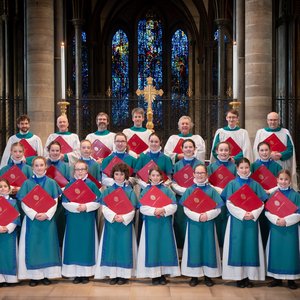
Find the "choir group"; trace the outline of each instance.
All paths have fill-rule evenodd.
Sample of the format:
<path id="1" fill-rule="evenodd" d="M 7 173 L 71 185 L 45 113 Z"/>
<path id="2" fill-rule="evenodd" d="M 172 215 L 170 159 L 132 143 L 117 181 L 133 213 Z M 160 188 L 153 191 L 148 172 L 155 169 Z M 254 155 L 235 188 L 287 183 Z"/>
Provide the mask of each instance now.
<path id="1" fill-rule="evenodd" d="M 289 288 L 294 289 L 298 287 L 295 281 L 300 278 L 300 234 L 299 230 L 300 212 L 300 195 L 297 188 L 296 164 L 294 144 L 288 130 L 280 127 L 278 114 L 272 111 L 267 117 L 268 127 L 258 130 L 252 150 L 248 132 L 238 126 L 238 112 L 232 109 L 226 113 L 227 126 L 217 130 L 214 138 L 209 165 L 205 160 L 205 143 L 201 136 L 192 134 L 193 123 L 190 117 L 182 116 L 178 123 L 180 133 L 169 138 L 163 150 L 160 137 L 143 127 L 144 110 L 136 107 L 132 112 L 133 127 L 115 134 L 108 130 L 109 116 L 101 111 L 96 118 L 97 131 L 88 135 L 81 143 L 77 135 L 68 131 L 68 120 L 64 114 L 57 119 L 58 132 L 49 135 L 43 150 L 41 139 L 30 131 L 30 119 L 25 114 L 17 119 L 19 133 L 10 137 L 1 159 L 0 180 L 0 287 L 14 284 L 21 280 L 29 279 L 29 285 L 33 287 L 39 284 L 50 285 L 51 279 L 64 277 L 71 278 L 74 284 L 88 283 L 91 277 L 98 279 L 108 278 L 111 285 L 127 283 L 130 278 L 151 278 L 153 285 L 166 285 L 169 278 L 182 275 L 190 277 L 189 286 L 197 286 L 201 276 L 208 287 L 215 285 L 213 279 L 221 276 L 224 280 L 234 280 L 239 288 L 253 287 L 253 280 L 265 280 L 266 276 L 272 277 L 268 287 L 282 286 L 285 279 Z"/>

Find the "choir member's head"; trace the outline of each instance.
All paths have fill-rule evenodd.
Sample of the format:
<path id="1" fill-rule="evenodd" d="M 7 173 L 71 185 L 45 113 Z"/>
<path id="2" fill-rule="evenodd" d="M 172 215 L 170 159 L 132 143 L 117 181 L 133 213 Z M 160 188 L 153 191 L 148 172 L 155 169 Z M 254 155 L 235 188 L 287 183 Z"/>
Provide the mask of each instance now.
<path id="1" fill-rule="evenodd" d="M 271 150 L 270 145 L 266 142 L 263 141 L 258 144 L 257 149 L 259 156 L 261 159 L 262 160 L 269 160 L 269 159 L 271 155 Z"/>
<path id="2" fill-rule="evenodd" d="M 250 173 L 250 162 L 247 158 L 243 157 L 237 161 L 236 164 L 237 168 L 237 172 L 240 177 L 245 177 L 243 178 L 249 177 Z"/>
<path id="3" fill-rule="evenodd" d="M 117 132 L 114 138 L 114 142 L 115 146 L 117 152 L 122 152 L 120 153 L 127 151 L 127 138 L 125 134 L 121 132 Z"/>
<path id="4" fill-rule="evenodd" d="M 49 153 L 49 157 L 51 161 L 58 161 L 60 159 L 61 153 L 61 147 L 60 143 L 56 141 L 52 141 L 47 147 L 47 149 Z"/>
<path id="5" fill-rule="evenodd" d="M 0 196 L 5 196 L 9 195 L 11 191 L 11 187 L 7 179 L 1 178 L 0 179 Z"/>
<path id="6" fill-rule="evenodd" d="M 279 188 L 284 189 L 288 189 L 290 187 L 291 183 L 291 174 L 289 170 L 283 169 L 279 171 L 277 175 L 277 183 L 279 187 Z"/>
<path id="7" fill-rule="evenodd" d="M 91 157 L 92 153 L 92 145 L 90 141 L 88 140 L 82 140 L 80 143 L 80 151 L 82 158 L 86 158 L 86 159 Z"/>
<path id="8" fill-rule="evenodd" d="M 226 112 L 226 120 L 228 124 L 229 127 L 231 128 L 235 128 L 237 126 L 239 118 L 239 112 L 237 110 L 233 109 L 232 109 Z"/>
<path id="9" fill-rule="evenodd" d="M 178 124 L 178 128 L 181 134 L 185 135 L 189 134 L 192 129 L 194 125 L 191 118 L 188 116 L 183 116 L 179 119 Z"/>
<path id="10" fill-rule="evenodd" d="M 230 159 L 231 149 L 230 144 L 228 142 L 224 141 L 217 144 L 216 149 L 217 156 L 220 161 L 228 161 Z"/>
<path id="11" fill-rule="evenodd" d="M 195 142 L 191 139 L 185 139 L 182 144 L 182 151 L 184 155 L 184 158 L 190 158 L 194 157 L 194 155 L 196 148 Z"/>
<path id="12" fill-rule="evenodd" d="M 98 128 L 98 131 L 102 131 L 106 130 L 109 124 L 110 120 L 109 115 L 104 112 L 100 112 L 96 117 L 96 124 Z"/>
<path id="13" fill-rule="evenodd" d="M 24 147 L 20 142 L 16 142 L 11 145 L 11 158 L 14 162 L 15 163 L 19 163 L 23 161 L 25 161 L 24 152 Z"/>
<path id="14" fill-rule="evenodd" d="M 111 176 L 114 180 L 116 183 L 120 185 L 124 183 L 124 181 L 129 179 L 129 168 L 127 164 L 123 163 L 119 163 L 114 166 L 113 167 L 111 171 Z"/>
<path id="15" fill-rule="evenodd" d="M 148 142 L 149 140 L 149 147 L 152 153 L 153 152 L 157 152 L 161 150 L 161 140 L 159 136 L 154 132 L 149 136 Z"/>
<path id="16" fill-rule="evenodd" d="M 207 167 L 204 165 L 199 165 L 195 167 L 194 166 L 194 171 L 193 176 L 194 174 L 194 180 L 197 184 L 206 182 L 208 177 L 207 171 Z"/>
<path id="17" fill-rule="evenodd" d="M 33 173 L 37 176 L 40 177 L 44 175 L 45 175 L 47 167 L 46 160 L 46 158 L 41 156 L 37 156 L 33 159 L 32 164 Z"/>
<path id="18" fill-rule="evenodd" d="M 79 160 L 75 163 L 74 168 L 74 178 L 77 179 L 85 179 L 87 177 L 88 173 L 88 165 L 84 162 L 85 161 Z"/>
<path id="19" fill-rule="evenodd" d="M 278 113 L 274 112 L 270 112 L 267 116 L 267 123 L 270 129 L 275 129 L 279 127 L 279 117 Z"/>
<path id="20" fill-rule="evenodd" d="M 135 127 L 142 127 L 144 119 L 144 117 L 145 113 L 143 108 L 137 107 L 132 110 L 132 120 L 134 124 Z"/>
<path id="21" fill-rule="evenodd" d="M 156 185 L 162 182 L 163 180 L 163 172 L 157 167 L 159 166 L 156 166 L 152 167 L 149 171 L 149 181 L 152 185 Z"/>
<path id="22" fill-rule="evenodd" d="M 64 115 L 62 115 L 57 118 L 57 126 L 60 132 L 66 132 L 68 131 L 69 123 L 67 117 Z"/>
<path id="23" fill-rule="evenodd" d="M 19 129 L 22 134 L 23 132 L 23 134 L 28 132 L 30 128 L 30 120 L 29 116 L 25 115 L 22 115 L 17 118 L 17 126 Z"/>

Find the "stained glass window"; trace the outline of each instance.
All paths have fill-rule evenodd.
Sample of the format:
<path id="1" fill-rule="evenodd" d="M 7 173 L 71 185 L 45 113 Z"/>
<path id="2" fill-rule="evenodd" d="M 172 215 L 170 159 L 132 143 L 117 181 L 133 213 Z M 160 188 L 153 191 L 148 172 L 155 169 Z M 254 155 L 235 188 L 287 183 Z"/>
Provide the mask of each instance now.
<path id="1" fill-rule="evenodd" d="M 121 126 L 122 127 L 126 124 L 129 117 L 129 98 L 128 100 L 129 92 L 129 44 L 127 36 L 125 32 L 119 29 L 115 34 L 112 39 L 112 95 L 113 99 L 112 104 L 112 119 L 113 125 Z"/>

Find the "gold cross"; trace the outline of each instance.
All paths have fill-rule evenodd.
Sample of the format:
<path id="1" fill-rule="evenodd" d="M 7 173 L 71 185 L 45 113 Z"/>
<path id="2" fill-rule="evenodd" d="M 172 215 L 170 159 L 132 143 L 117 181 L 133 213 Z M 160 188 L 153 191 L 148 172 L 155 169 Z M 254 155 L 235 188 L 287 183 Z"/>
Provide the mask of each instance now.
<path id="1" fill-rule="evenodd" d="M 157 95 L 161 96 L 163 95 L 163 91 L 162 89 L 158 90 L 157 91 L 153 85 L 152 86 L 153 80 L 153 78 L 152 77 L 148 77 L 147 80 L 147 86 L 142 90 L 138 89 L 136 92 L 136 93 L 138 96 L 143 95 L 148 104 L 147 109 L 147 121 L 146 128 L 150 130 L 154 131 L 153 118 L 152 101 L 155 100 L 155 99 Z"/>

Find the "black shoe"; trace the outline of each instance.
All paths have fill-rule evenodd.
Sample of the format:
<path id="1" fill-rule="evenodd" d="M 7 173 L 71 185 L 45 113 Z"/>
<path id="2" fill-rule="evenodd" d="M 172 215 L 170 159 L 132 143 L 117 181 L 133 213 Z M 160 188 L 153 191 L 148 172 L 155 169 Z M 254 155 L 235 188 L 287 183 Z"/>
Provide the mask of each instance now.
<path id="1" fill-rule="evenodd" d="M 34 287 L 38 285 L 39 283 L 39 281 L 37 280 L 32 280 L 34 279 L 30 280 L 29 285 L 30 287 Z"/>
<path id="2" fill-rule="evenodd" d="M 45 285 L 49 285 L 52 284 L 51 280 L 47 279 L 49 278 L 45 278 L 40 281 Z"/>
<path id="3" fill-rule="evenodd" d="M 118 280 L 117 284 L 119 285 L 123 285 L 127 283 L 128 281 L 128 279 L 122 278 L 120 277 Z"/>
<path id="4" fill-rule="evenodd" d="M 298 286 L 295 282 L 294 280 L 288 280 L 288 288 L 293 289 L 297 289 L 298 287 Z"/>
<path id="5" fill-rule="evenodd" d="M 119 278 L 113 278 L 111 279 L 110 279 L 109 283 L 110 285 L 114 285 L 117 284 Z"/>
<path id="6" fill-rule="evenodd" d="M 152 278 L 152 285 L 159 285 L 160 281 L 160 277 L 155 277 L 157 278 Z"/>
<path id="7" fill-rule="evenodd" d="M 268 285 L 268 287 L 271 287 L 282 286 L 282 280 L 280 279 L 273 279 Z"/>
<path id="8" fill-rule="evenodd" d="M 159 280 L 159 284 L 164 285 L 168 284 L 167 283 L 167 281 L 164 275 L 162 275 Z"/>
<path id="9" fill-rule="evenodd" d="M 81 282 L 82 284 L 86 284 L 89 283 L 89 278 L 87 277 L 81 277 Z"/>
<path id="10" fill-rule="evenodd" d="M 240 288 L 245 288 L 246 284 L 245 286 L 245 279 L 241 279 L 243 280 L 240 280 L 236 282 L 236 286 Z"/>
<path id="11" fill-rule="evenodd" d="M 199 279 L 196 277 L 192 277 L 190 281 L 189 280 L 189 285 L 192 287 L 194 287 L 198 285 L 199 283 Z"/>
<path id="12" fill-rule="evenodd" d="M 80 277 L 75 277 L 73 281 L 72 280 L 73 284 L 78 284 L 82 282 L 82 278 Z"/>
<path id="13" fill-rule="evenodd" d="M 10 286 L 10 284 L 6 282 L 2 282 L 1 284 L 0 282 L 0 287 L 6 287 Z"/>
<path id="14" fill-rule="evenodd" d="M 204 276 L 204 282 L 206 286 L 211 287 L 215 284 L 211 278 L 207 276 Z"/>
<path id="15" fill-rule="evenodd" d="M 249 278 L 245 278 L 247 279 L 244 279 L 245 285 L 245 287 L 249 288 L 253 288 L 254 285 L 253 282 L 250 281 Z"/>

